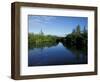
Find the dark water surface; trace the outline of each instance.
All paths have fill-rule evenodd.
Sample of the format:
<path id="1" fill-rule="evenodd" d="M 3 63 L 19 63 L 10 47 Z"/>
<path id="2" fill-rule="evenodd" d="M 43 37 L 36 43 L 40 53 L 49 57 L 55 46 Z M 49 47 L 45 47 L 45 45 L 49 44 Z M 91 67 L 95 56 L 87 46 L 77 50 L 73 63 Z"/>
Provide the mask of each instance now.
<path id="1" fill-rule="evenodd" d="M 86 54 L 83 52 L 76 49 L 77 50 L 70 49 L 66 47 L 61 43 L 58 43 L 58 44 L 54 46 L 48 47 L 37 48 L 29 49 L 28 54 L 28 66 L 40 66 L 55 65 L 63 65 L 78 64 L 87 64 L 87 54 Z"/>

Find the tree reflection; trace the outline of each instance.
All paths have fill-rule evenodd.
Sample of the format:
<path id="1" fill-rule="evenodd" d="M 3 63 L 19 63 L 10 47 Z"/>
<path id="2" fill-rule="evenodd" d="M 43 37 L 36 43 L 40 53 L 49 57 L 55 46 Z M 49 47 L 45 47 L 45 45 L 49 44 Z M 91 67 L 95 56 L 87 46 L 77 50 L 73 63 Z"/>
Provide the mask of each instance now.
<path id="1" fill-rule="evenodd" d="M 76 46 L 71 46 L 67 44 L 66 46 L 66 44 L 62 42 L 63 46 L 74 54 L 76 58 L 76 60 L 80 60 L 80 58 L 82 58 L 83 61 L 87 55 L 87 49 L 85 48 L 79 48 Z M 81 57 L 81 56 L 82 56 L 83 57 Z"/>
<path id="2" fill-rule="evenodd" d="M 49 47 L 47 48 L 54 46 L 55 46 L 59 43 L 55 42 L 41 42 L 37 44 L 36 43 L 29 46 L 29 49 L 39 48 L 43 48 L 42 49 L 46 47 Z"/>

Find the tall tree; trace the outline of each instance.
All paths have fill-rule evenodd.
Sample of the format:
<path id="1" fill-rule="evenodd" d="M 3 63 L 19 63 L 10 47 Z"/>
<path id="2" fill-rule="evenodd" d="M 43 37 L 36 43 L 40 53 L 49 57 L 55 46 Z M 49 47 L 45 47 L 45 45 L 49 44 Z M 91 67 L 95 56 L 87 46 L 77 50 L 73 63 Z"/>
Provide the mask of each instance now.
<path id="1" fill-rule="evenodd" d="M 42 30 L 41 28 L 40 35 L 44 35 L 43 31 Z"/>
<path id="2" fill-rule="evenodd" d="M 86 27 L 84 25 L 83 33 L 87 33 Z"/>
<path id="3" fill-rule="evenodd" d="M 81 30 L 80 32 L 80 25 L 77 25 L 76 30 L 76 34 L 80 34 Z"/>

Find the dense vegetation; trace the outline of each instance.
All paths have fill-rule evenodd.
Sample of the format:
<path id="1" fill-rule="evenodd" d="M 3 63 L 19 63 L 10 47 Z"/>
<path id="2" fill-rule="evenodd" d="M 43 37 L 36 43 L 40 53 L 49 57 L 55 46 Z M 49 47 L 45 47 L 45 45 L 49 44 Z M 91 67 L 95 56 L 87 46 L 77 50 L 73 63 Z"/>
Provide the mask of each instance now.
<path id="1" fill-rule="evenodd" d="M 37 34 L 29 33 L 28 38 L 28 46 L 29 48 L 40 47 L 49 47 L 53 45 L 56 45 L 56 38 L 58 37 L 49 35 Z"/>
<path id="2" fill-rule="evenodd" d="M 71 47 L 69 48 L 73 47 L 71 48 L 84 49 L 86 52 L 87 48 L 87 28 L 86 30 L 85 26 L 83 30 L 80 29 L 80 25 L 76 25 L 78 26 L 76 28 L 72 30 L 72 33 L 68 34 L 64 37 L 60 37 L 49 35 L 44 35 L 44 33 L 42 31 L 38 34 L 29 33 L 28 36 L 28 44 L 29 48 L 33 48 L 36 47 L 34 48 L 41 47 L 49 47 L 53 45 L 57 45 L 57 43 L 62 42 L 65 47 Z"/>
<path id="3" fill-rule="evenodd" d="M 73 29 L 72 33 L 67 35 L 64 40 L 64 44 L 66 45 L 75 47 L 80 48 L 87 48 L 87 31 L 85 27 L 84 27 L 83 31 L 80 30 L 80 26 L 79 25 L 75 28 L 77 29 Z"/>

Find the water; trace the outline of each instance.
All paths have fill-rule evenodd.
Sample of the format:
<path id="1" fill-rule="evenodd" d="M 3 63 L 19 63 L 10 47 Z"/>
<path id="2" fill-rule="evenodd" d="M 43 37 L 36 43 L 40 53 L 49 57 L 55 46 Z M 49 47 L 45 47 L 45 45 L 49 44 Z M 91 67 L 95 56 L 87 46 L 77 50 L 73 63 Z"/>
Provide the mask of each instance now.
<path id="1" fill-rule="evenodd" d="M 58 43 L 57 45 L 49 47 L 45 47 L 39 48 L 29 49 L 28 54 L 28 66 L 40 66 L 55 65 L 63 65 L 78 64 L 87 64 L 87 55 L 82 52 L 82 51 L 70 49 L 66 47 L 61 43 Z"/>

